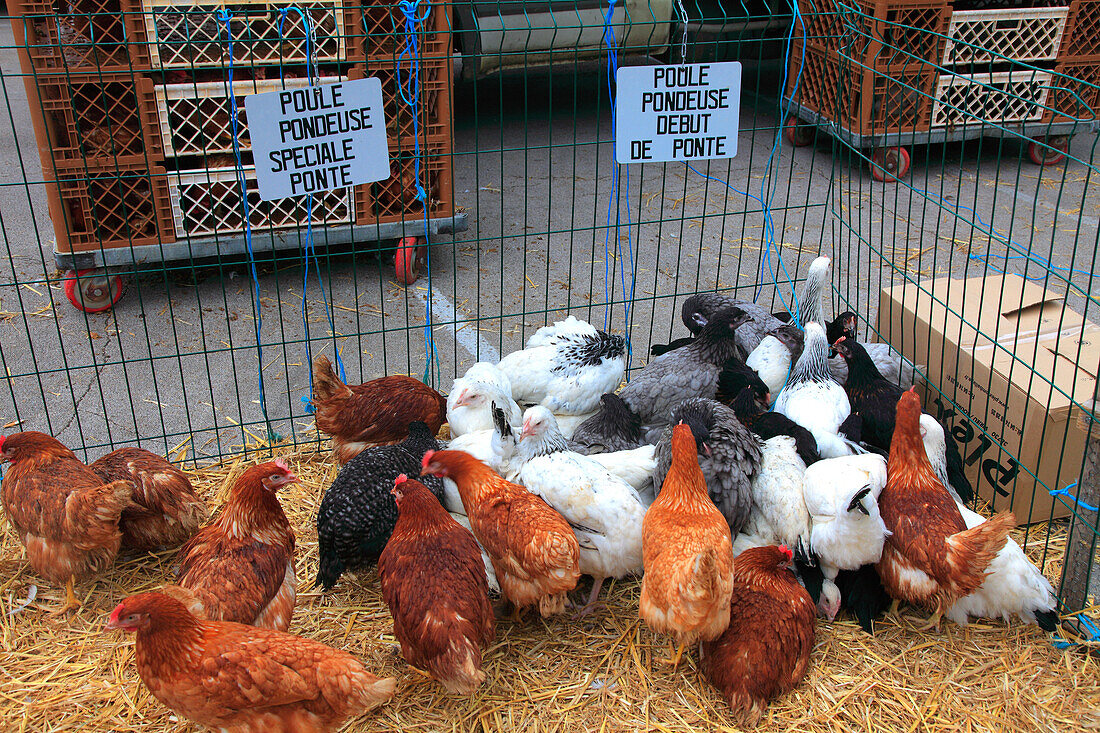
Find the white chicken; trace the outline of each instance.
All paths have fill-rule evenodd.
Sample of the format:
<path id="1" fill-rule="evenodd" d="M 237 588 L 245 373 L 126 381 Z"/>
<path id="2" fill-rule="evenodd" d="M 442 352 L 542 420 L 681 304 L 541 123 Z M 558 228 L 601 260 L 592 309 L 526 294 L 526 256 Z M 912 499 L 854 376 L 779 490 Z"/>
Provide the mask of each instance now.
<path id="1" fill-rule="evenodd" d="M 890 534 L 880 514 L 877 500 L 887 481 L 887 464 L 885 459 L 875 454 L 823 459 L 806 468 L 804 476 L 804 498 L 811 520 L 810 548 L 817 557 L 824 577 L 823 596 L 830 599 L 825 605 L 828 618 L 833 619 L 839 609 L 840 595 L 835 583 L 839 570 L 854 570 L 864 565 L 877 562 L 881 557 L 886 537 Z"/>
<path id="2" fill-rule="evenodd" d="M 512 479 L 543 499 L 566 519 L 574 529 L 580 548 L 580 571 L 593 577 L 594 584 L 586 605 L 586 610 L 595 603 L 605 578 L 642 574 L 642 528 L 646 507 L 637 491 L 621 478 L 610 473 L 595 458 L 565 450 L 565 440 L 543 441 L 527 427 L 534 419 L 545 425 L 554 419 L 545 408 L 534 407 L 525 416 L 525 426 L 519 449 L 524 450 L 523 442 L 538 442 L 541 447 L 513 473 Z M 556 432 L 556 427 L 550 424 L 550 432 Z"/>
<path id="3" fill-rule="evenodd" d="M 592 453 L 588 455 L 601 464 L 611 473 L 625 480 L 645 498 L 649 495 L 651 504 L 654 493 L 653 473 L 656 468 L 656 445 L 645 445 L 638 448 L 607 453 Z"/>
<path id="4" fill-rule="evenodd" d="M 511 381 L 513 398 L 518 402 L 545 405 L 553 414 L 590 416 L 599 406 L 601 395 L 617 390 L 625 373 L 625 339 L 621 336 L 608 334 L 570 315 L 566 320 L 540 328 L 528 341 L 525 348 L 507 355 L 499 362 L 498 367 Z"/>
<path id="5" fill-rule="evenodd" d="M 795 326 L 785 324 L 764 336 L 757 347 L 751 352 L 746 360 L 746 365 L 753 369 L 770 390 L 770 404 L 774 404 L 789 376 L 792 364 L 792 350 L 784 339 L 796 339 L 799 343 L 803 339 Z"/>
<path id="6" fill-rule="evenodd" d="M 812 321 L 805 328 L 805 345 L 802 353 L 793 367 L 785 385 L 775 402 L 774 409 L 808 430 L 814 436 L 821 458 L 831 458 L 865 452 L 858 445 L 838 434 L 838 429 L 851 412 L 849 399 L 843 387 L 832 378 L 827 361 L 828 346 L 823 325 Z"/>
<path id="7" fill-rule="evenodd" d="M 493 429 L 492 405 L 495 404 L 505 411 L 505 415 L 511 424 L 518 425 L 522 419 L 522 411 L 511 395 L 511 387 L 507 380 L 493 365 L 479 362 L 468 370 L 466 376 L 455 380 L 447 399 L 447 420 L 452 438 L 471 433 Z M 494 375 L 489 370 L 495 371 L 504 380 L 492 379 Z M 489 377 L 491 381 L 471 377 L 472 372 L 477 376 Z M 482 365 L 483 369 L 474 369 Z"/>
<path id="8" fill-rule="evenodd" d="M 491 560 L 475 536 L 483 561 L 485 568 L 489 590 L 499 596 L 500 594 L 500 589 Z M 472 533 L 473 531 L 468 516 L 459 512 L 449 511 L 452 518 Z M 461 500 L 459 500 L 459 506 L 461 507 Z"/>
<path id="9" fill-rule="evenodd" d="M 1029 561 L 1019 544 L 1010 537 L 990 563 L 984 582 L 976 591 L 958 600 L 945 612 L 946 616 L 959 625 L 967 625 L 970 616 L 988 618 L 1001 618 L 1007 622 L 1015 615 L 1030 623 L 1037 623 L 1044 631 L 1052 632 L 1056 630 L 1058 621 L 1057 606 L 1052 585 L 1036 566 Z M 986 518 L 966 507 L 947 480 L 946 444 L 942 425 L 931 416 L 924 414 L 920 420 L 920 430 L 926 453 L 939 480 L 952 493 L 968 529 L 985 522 Z"/>
<path id="10" fill-rule="evenodd" d="M 752 481 L 753 504 L 749 517 L 742 529 L 743 533 L 755 538 L 759 545 L 787 545 L 803 559 L 809 559 L 811 540 L 811 521 L 804 494 L 804 479 L 807 467 L 797 453 L 795 438 L 781 434 L 763 442 L 760 466 Z"/>

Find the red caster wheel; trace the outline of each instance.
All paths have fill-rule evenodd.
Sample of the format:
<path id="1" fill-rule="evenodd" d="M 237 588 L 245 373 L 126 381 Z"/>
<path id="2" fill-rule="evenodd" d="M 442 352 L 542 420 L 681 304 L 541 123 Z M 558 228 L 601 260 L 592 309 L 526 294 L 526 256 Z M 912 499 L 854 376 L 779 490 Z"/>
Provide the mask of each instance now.
<path id="1" fill-rule="evenodd" d="M 793 147 L 803 147 L 812 144 L 816 135 L 816 129 L 814 126 L 804 122 L 794 117 L 790 117 L 785 124 L 784 132 L 787 140 Z"/>
<path id="2" fill-rule="evenodd" d="M 96 313 L 108 310 L 118 302 L 123 293 L 123 281 L 121 276 L 109 274 L 104 269 L 86 269 L 78 271 L 65 279 L 65 294 L 74 307 L 86 313 Z"/>
<path id="3" fill-rule="evenodd" d="M 418 237 L 404 237 L 398 241 L 395 254 L 395 272 L 398 282 L 408 285 L 415 283 L 419 276 L 420 263 L 426 258 L 426 248 Z"/>
<path id="4" fill-rule="evenodd" d="M 876 180 L 882 182 L 895 182 L 906 176 L 909 170 L 911 162 L 910 155 L 906 148 L 899 147 L 875 148 L 870 161 L 869 166 L 872 177 Z"/>
<path id="5" fill-rule="evenodd" d="M 1064 161 L 1069 146 L 1070 136 L 1052 136 L 1048 138 L 1038 138 L 1028 144 L 1027 150 L 1029 159 L 1036 165 L 1043 166 L 1055 165 Z"/>

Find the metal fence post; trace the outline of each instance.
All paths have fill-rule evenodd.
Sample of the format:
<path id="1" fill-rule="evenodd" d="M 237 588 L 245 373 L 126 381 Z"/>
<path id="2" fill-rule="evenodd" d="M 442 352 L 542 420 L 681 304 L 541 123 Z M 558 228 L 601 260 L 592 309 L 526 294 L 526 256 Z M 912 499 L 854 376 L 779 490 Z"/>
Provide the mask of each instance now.
<path id="1" fill-rule="evenodd" d="M 1087 504 L 1091 507 L 1100 506 L 1100 424 L 1095 417 L 1100 391 L 1099 385 L 1090 410 L 1085 412 L 1078 418 L 1087 433 L 1083 470 L 1077 489 L 1079 503 L 1075 510 L 1077 516 L 1071 518 L 1071 522 L 1063 571 L 1061 594 L 1064 614 L 1082 610 L 1090 605 L 1089 598 L 1100 598 L 1100 560 L 1097 556 L 1100 543 L 1100 526 L 1098 513 L 1084 508 L 1081 504 Z"/>

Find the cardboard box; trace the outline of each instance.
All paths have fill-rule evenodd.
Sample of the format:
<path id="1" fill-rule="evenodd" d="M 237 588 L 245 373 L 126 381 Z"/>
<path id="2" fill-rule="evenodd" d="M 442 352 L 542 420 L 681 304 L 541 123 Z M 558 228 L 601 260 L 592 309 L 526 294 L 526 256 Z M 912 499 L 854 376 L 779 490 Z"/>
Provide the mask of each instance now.
<path id="1" fill-rule="evenodd" d="M 877 328 L 883 337 L 908 358 L 926 366 L 925 410 L 945 421 L 960 444 L 968 477 L 984 500 L 992 502 L 995 511 L 1012 508 L 1020 524 L 1069 515 L 1068 509 L 1050 496 L 1047 489 L 1060 488 L 1078 480 L 1081 471 L 1088 421 L 1080 406 L 1095 411 L 1097 371 L 1100 364 L 1100 327 L 1085 322 L 1081 315 L 1066 307 L 1061 296 L 1015 274 L 961 280 L 944 278 L 916 283 L 908 282 L 881 290 Z"/>

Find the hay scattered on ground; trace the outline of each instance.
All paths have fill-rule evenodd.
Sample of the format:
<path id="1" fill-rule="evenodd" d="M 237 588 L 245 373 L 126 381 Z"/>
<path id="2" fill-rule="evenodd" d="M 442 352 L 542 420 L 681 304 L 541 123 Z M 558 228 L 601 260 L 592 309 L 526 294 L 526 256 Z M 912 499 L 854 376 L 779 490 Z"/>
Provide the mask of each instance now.
<path id="1" fill-rule="evenodd" d="M 439 685 L 411 672 L 399 654 L 376 574 L 346 575 L 327 598 L 310 589 L 318 563 L 314 522 L 322 494 L 338 470 L 327 454 L 280 452 L 303 480 L 283 493 L 284 506 L 298 533 L 299 601 L 291 630 L 356 653 L 376 673 L 399 677 L 398 693 L 389 705 L 353 723 L 348 730 L 699 731 L 736 730 L 723 699 L 701 677 L 690 654 L 676 672 L 656 660 L 668 654 L 667 640 L 656 637 L 637 619 L 638 581 L 616 582 L 605 593 L 607 606 L 581 622 L 567 618 L 499 624 L 496 642 L 486 655 L 487 682 L 473 699 L 446 695 Z M 941 634 L 915 632 L 923 618 L 903 617 L 901 625 L 881 622 L 872 638 L 843 616 L 837 623 L 820 625 L 810 671 L 803 685 L 771 706 L 758 731 L 1053 731 L 1100 730 L 1100 666 L 1090 654 L 1057 651 L 1037 627 L 981 622 L 962 628 L 947 622 Z M 159 587 L 170 575 L 173 552 L 121 560 L 107 575 L 78 589 L 84 608 L 64 619 L 47 615 L 64 594 L 38 578 L 24 561 L 21 547 L 9 527 L 0 542 L 0 715 L 5 731 L 194 731 L 151 697 L 135 675 L 131 638 L 103 630 L 104 619 L 123 596 Z M 250 464 L 238 459 L 193 474 L 197 487 L 214 506 L 223 503 L 228 483 Z M 1056 579 L 1066 534 L 1055 526 L 1044 570 Z M 1026 545 L 1033 560 L 1042 558 L 1047 531 L 1031 529 Z M 31 584 L 38 584 L 37 600 L 14 617 L 7 614 L 25 598 Z"/>

